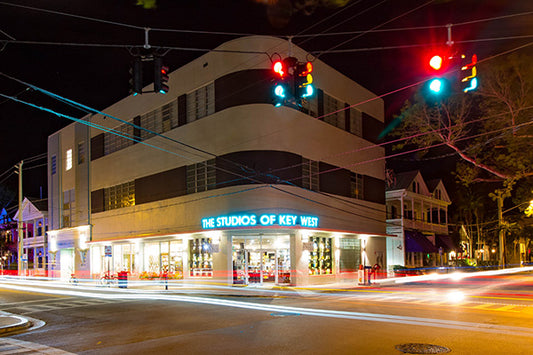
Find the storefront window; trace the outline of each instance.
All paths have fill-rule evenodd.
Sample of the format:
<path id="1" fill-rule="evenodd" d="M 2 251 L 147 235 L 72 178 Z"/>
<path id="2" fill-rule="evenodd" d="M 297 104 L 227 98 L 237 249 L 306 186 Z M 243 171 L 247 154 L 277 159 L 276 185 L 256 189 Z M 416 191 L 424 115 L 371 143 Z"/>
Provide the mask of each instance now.
<path id="1" fill-rule="evenodd" d="M 160 245 L 159 241 L 154 243 L 146 243 L 144 247 L 144 272 L 151 276 L 159 277 L 160 271 L 160 267 L 159 263 L 160 259 Z"/>
<path id="2" fill-rule="evenodd" d="M 309 240 L 312 244 L 312 251 L 310 252 L 309 269 L 309 275 L 323 275 L 332 274 L 332 254 L 331 250 L 332 240 L 331 238 L 314 237 L 310 237 Z"/>
<path id="3" fill-rule="evenodd" d="M 356 272 L 359 268 L 360 263 L 361 265 L 361 240 L 356 238 L 343 238 L 338 242 L 340 242 L 339 249 L 339 266 L 340 272 Z"/>
<path id="4" fill-rule="evenodd" d="M 189 241 L 190 261 L 190 276 L 197 277 L 212 277 L 212 242 L 211 238 L 195 238 Z"/>
<path id="5" fill-rule="evenodd" d="M 180 241 L 170 241 L 169 270 L 171 276 L 177 279 L 183 279 L 183 243 L 180 239 Z"/>
<path id="6" fill-rule="evenodd" d="M 91 272 L 93 276 L 93 278 L 99 278 L 101 275 L 103 271 L 104 263 L 104 252 L 103 250 L 104 246 L 102 245 L 96 245 L 91 247 Z"/>

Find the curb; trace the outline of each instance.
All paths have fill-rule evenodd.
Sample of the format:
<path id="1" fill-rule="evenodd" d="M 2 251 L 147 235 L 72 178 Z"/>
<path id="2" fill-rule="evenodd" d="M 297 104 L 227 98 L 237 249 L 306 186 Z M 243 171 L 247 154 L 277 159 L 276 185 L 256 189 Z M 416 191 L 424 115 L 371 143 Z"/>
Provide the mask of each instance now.
<path id="1" fill-rule="evenodd" d="M 5 318 L 9 318 L 12 323 L 8 325 L 4 326 L 0 326 L 0 336 L 5 335 L 5 334 L 27 329 L 31 327 L 32 323 L 27 319 L 23 317 L 17 315 L 11 314 L 4 312 L 0 313 L 0 319 Z"/>

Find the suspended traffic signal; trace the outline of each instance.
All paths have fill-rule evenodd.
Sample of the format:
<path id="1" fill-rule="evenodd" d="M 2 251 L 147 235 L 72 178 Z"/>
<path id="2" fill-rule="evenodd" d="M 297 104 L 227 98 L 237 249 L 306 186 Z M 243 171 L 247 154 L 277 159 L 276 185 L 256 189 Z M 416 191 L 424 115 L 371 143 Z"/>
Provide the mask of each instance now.
<path id="1" fill-rule="evenodd" d="M 279 60 L 275 62 L 272 67 L 273 80 L 272 93 L 272 102 L 275 107 L 279 107 L 283 105 L 292 97 L 291 82 L 292 75 L 288 71 L 293 69 L 291 68 L 292 62 L 291 57 L 290 57 L 283 60 Z"/>
<path id="2" fill-rule="evenodd" d="M 168 75 L 169 69 L 168 67 L 163 65 L 161 57 L 154 57 L 154 92 L 159 93 L 165 94 L 169 92 L 169 87 L 167 84 L 169 79 Z"/>
<path id="3" fill-rule="evenodd" d="M 444 72 L 448 65 L 448 56 L 443 53 L 434 53 L 428 57 L 427 64 L 429 74 L 434 77 L 428 81 L 426 85 L 429 92 L 436 95 L 440 95 L 442 93 L 447 90 L 447 81 L 444 76 Z"/>
<path id="4" fill-rule="evenodd" d="M 464 93 L 474 90 L 478 87 L 477 71 L 476 67 L 477 63 L 477 55 L 473 54 L 470 60 L 467 60 L 467 64 L 462 65 L 461 70 L 461 81 L 464 85 L 463 90 Z M 465 60 L 467 56 L 461 55 L 462 59 Z"/>
<path id="5" fill-rule="evenodd" d="M 313 68 L 312 62 L 298 62 L 298 59 L 294 57 L 289 57 L 274 62 L 272 68 L 273 83 L 272 90 L 272 94 L 273 104 L 277 107 L 287 105 L 296 108 L 302 107 L 302 99 L 308 98 L 313 96 L 315 92 L 315 88 L 312 84 L 313 80 L 312 72 Z"/>
<path id="6" fill-rule="evenodd" d="M 311 62 L 304 63 L 298 63 L 296 67 L 295 78 L 295 83 L 296 99 L 307 98 L 313 96 L 315 91 L 313 84 L 312 86 L 313 78 L 311 73 L 313 70 L 313 66 Z"/>
<path id="7" fill-rule="evenodd" d="M 142 62 L 140 57 L 135 57 L 135 58 L 130 67 L 129 72 L 130 73 L 129 86 L 130 86 L 129 91 L 133 96 L 135 96 L 142 93 Z"/>

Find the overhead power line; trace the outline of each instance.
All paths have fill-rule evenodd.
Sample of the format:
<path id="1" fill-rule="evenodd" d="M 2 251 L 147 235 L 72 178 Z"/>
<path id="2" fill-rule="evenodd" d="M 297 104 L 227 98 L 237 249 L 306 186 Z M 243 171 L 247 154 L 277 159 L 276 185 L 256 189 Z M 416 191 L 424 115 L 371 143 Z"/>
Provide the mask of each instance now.
<path id="1" fill-rule="evenodd" d="M 335 49 L 343 45 L 363 36 L 364 35 L 375 29 L 377 29 L 387 24 L 407 15 L 424 7 L 430 4 L 436 0 L 429 0 L 421 5 L 416 7 L 401 14 L 376 26 L 372 28 L 367 32 L 362 33 L 354 37 L 344 41 L 338 44 L 333 46 L 328 50 L 324 52 L 317 56 L 317 58 L 321 55 L 326 53 L 331 50 Z"/>

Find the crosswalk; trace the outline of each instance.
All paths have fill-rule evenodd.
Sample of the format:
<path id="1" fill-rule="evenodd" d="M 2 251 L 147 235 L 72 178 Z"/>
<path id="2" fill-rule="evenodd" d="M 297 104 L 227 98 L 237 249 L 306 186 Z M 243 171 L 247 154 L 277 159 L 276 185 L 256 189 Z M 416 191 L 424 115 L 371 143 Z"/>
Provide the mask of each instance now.
<path id="1" fill-rule="evenodd" d="M 501 301 L 495 300 L 485 300 L 466 297 L 460 301 L 449 300 L 442 296 L 426 296 L 402 294 L 395 295 L 389 294 L 384 295 L 378 294 L 367 294 L 363 295 L 359 294 L 348 297 L 342 297 L 343 301 L 350 302 L 366 301 L 386 303 L 404 303 L 416 305 L 454 307 L 468 309 L 486 310 L 490 311 L 518 313 L 523 312 L 529 312 L 533 313 L 533 304 L 514 302 L 511 300 L 505 300 Z"/>
<path id="2" fill-rule="evenodd" d="M 0 305 L 0 310 L 11 313 L 21 315 L 28 315 L 36 313 L 81 307 L 84 307 L 108 304 L 112 304 L 120 302 L 128 302 L 128 300 L 118 299 L 85 298 L 66 297 L 68 298 L 50 298 L 31 301 L 26 301 L 10 303 L 5 303 Z"/>
<path id="3" fill-rule="evenodd" d="M 9 354 L 36 354 L 59 355 L 68 355 L 73 353 L 68 352 L 55 348 L 40 344 L 24 341 L 19 340 L 10 338 L 2 337 L 0 340 L 0 355 Z"/>

